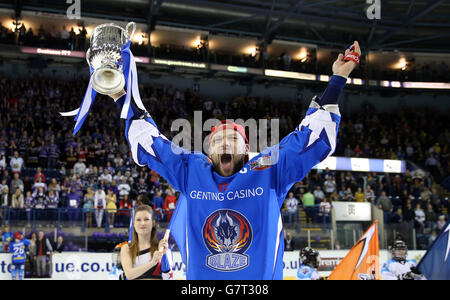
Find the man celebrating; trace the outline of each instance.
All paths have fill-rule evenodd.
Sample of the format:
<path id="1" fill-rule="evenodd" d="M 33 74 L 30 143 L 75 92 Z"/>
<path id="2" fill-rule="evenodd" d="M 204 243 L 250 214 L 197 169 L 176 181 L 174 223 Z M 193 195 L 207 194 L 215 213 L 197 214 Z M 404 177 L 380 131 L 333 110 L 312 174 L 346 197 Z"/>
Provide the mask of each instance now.
<path id="1" fill-rule="evenodd" d="M 132 105 L 132 112 L 127 119 L 125 134 L 131 148 L 133 159 L 140 166 L 146 165 L 164 177 L 181 194 L 171 224 L 172 233 L 176 240 L 186 266 L 186 279 L 282 279 L 284 245 L 280 210 L 286 195 L 293 184 L 303 179 L 312 168 L 334 152 L 340 118 L 338 102 L 348 76 L 357 65 L 361 54 L 359 44 L 355 41 L 351 48 L 340 54 L 332 66 L 333 75 L 322 97 L 314 97 L 306 116 L 296 129 L 287 136 L 277 145 L 268 148 L 249 161 L 249 144 L 243 127 L 229 121 L 222 121 L 212 128 L 209 138 L 209 155 L 189 152 L 174 144 L 161 134 L 150 114 Z M 125 98 L 123 92 L 112 96 L 119 106 L 123 107 Z"/>

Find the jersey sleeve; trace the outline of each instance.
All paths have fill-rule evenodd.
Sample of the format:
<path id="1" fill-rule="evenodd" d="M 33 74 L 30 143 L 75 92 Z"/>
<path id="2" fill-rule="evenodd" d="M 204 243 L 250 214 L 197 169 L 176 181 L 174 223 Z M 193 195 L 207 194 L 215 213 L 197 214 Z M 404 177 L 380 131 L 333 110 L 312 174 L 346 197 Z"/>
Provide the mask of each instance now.
<path id="1" fill-rule="evenodd" d="M 390 263 L 386 263 L 382 266 L 380 274 L 381 273 L 382 280 L 398 280 L 397 276 L 396 276 L 390 268 Z"/>
<path id="2" fill-rule="evenodd" d="M 177 190 L 181 192 L 185 190 L 188 166 L 189 152 L 171 142 L 160 132 L 153 119 L 146 112 L 145 117 L 137 119 L 128 119 L 126 123 L 126 130 L 125 134 L 131 150 L 134 162 L 140 166 L 147 166 L 158 173 L 163 177 Z"/>
<path id="3" fill-rule="evenodd" d="M 333 153 L 336 147 L 337 134 L 340 121 L 340 116 L 339 109 L 337 104 L 332 104 L 321 106 L 313 99 L 305 117 L 296 129 L 283 139 L 278 145 L 271 147 L 271 154 L 272 162 L 275 166 L 275 189 L 279 197 L 283 197 L 289 190 L 293 184 L 303 179 L 312 168 Z"/>

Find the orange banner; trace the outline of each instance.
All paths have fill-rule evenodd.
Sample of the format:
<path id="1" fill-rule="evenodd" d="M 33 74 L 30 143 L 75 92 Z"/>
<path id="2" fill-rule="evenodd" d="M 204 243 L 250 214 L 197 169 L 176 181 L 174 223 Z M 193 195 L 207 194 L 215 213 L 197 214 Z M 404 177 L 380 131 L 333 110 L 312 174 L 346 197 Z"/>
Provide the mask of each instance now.
<path id="1" fill-rule="evenodd" d="M 379 259 L 379 250 L 378 227 L 378 221 L 376 220 L 372 225 L 358 241 L 330 275 L 328 279 L 331 280 L 380 280 Z"/>

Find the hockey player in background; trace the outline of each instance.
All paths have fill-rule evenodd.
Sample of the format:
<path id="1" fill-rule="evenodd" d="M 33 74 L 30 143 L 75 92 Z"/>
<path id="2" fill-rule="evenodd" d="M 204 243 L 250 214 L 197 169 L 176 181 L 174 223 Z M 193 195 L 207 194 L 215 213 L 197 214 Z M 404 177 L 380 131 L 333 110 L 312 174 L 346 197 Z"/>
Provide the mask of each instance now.
<path id="1" fill-rule="evenodd" d="M 121 244 L 116 245 L 113 251 L 112 257 L 113 269 L 110 273 L 109 271 L 108 278 L 111 280 L 126 280 L 125 275 L 122 266 L 121 262 L 120 253 L 122 246 L 123 246 L 128 243 L 126 242 L 119 243 Z"/>
<path id="2" fill-rule="evenodd" d="M 320 256 L 318 251 L 310 247 L 306 247 L 300 250 L 300 256 L 301 264 L 297 272 L 296 280 L 319 280 L 320 276 L 318 270 L 320 263 Z"/>
<path id="3" fill-rule="evenodd" d="M 419 280 L 424 279 L 420 272 L 416 268 L 416 261 L 407 259 L 407 246 L 405 242 L 400 240 L 394 242 L 392 249 L 392 257 L 389 261 L 384 264 L 381 270 L 381 275 L 383 280 Z"/>
<path id="4" fill-rule="evenodd" d="M 312 168 L 334 152 L 340 119 L 338 103 L 348 77 L 358 64 L 361 53 L 359 45 L 356 41 L 351 47 L 339 55 L 332 66 L 333 75 L 322 97 L 314 97 L 303 121 L 277 145 L 267 148 L 249 161 L 249 146 L 244 127 L 230 121 L 221 121 L 210 130 L 208 157 L 200 152 L 190 152 L 169 141 L 159 130 L 152 116 L 132 103 L 128 112 L 125 135 L 129 143 L 134 161 L 140 166 L 147 166 L 165 178 L 180 194 L 171 224 L 171 229 L 185 264 L 187 279 L 283 279 L 283 229 L 280 210 L 286 195 L 293 185 L 304 178 Z M 126 92 L 119 93 L 111 96 L 122 109 L 127 103 Z"/>
<path id="5" fill-rule="evenodd" d="M 22 235 L 19 231 L 14 234 L 14 241 L 9 244 L 9 252 L 12 253 L 12 267 L 11 272 L 12 276 L 12 280 L 17 280 L 15 279 L 23 280 L 24 276 L 24 272 L 26 259 L 26 248 L 32 243 L 27 239 L 22 239 Z"/>

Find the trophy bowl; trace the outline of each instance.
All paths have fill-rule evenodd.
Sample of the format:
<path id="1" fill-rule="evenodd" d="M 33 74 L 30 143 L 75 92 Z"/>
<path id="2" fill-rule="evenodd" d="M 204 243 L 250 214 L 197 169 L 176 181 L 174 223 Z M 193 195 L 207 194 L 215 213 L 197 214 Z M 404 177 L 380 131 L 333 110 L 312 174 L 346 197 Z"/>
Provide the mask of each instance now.
<path id="1" fill-rule="evenodd" d="M 115 94 L 123 90 L 125 83 L 121 61 L 121 49 L 133 36 L 137 25 L 133 21 L 126 25 L 125 29 L 113 23 L 104 24 L 96 26 L 90 39 L 90 47 L 86 54 L 86 59 L 89 65 L 94 70 L 91 76 L 93 90 L 94 88 L 99 94 L 109 95 Z M 133 30 L 129 33 L 130 28 Z"/>

